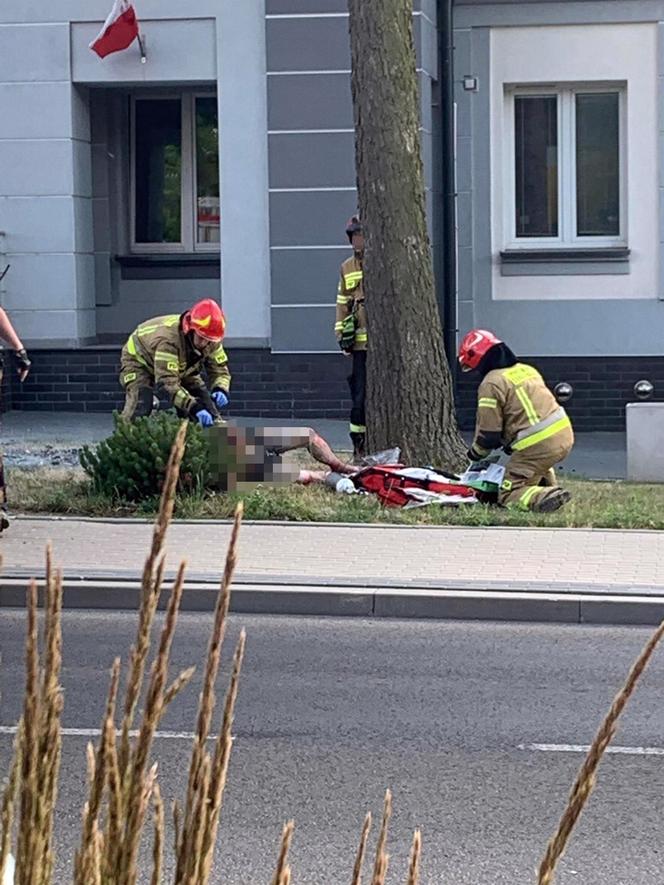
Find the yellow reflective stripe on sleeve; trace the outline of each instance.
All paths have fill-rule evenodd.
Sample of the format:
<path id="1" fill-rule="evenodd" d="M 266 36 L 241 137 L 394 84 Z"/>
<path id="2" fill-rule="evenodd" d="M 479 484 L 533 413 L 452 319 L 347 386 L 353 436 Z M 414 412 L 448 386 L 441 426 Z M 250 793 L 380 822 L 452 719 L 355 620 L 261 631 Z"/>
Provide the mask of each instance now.
<path id="1" fill-rule="evenodd" d="M 351 300 L 350 296 L 341 295 L 341 294 L 337 296 L 336 303 L 339 304 L 344 305 L 348 304 Z"/>
<path id="2" fill-rule="evenodd" d="M 517 505 L 520 509 L 527 510 L 529 509 L 530 503 L 534 495 L 540 491 L 540 487 L 536 486 L 531 486 L 526 489 L 521 496 L 518 501 Z"/>
<path id="3" fill-rule="evenodd" d="M 127 342 L 127 351 L 135 358 L 137 362 L 148 368 L 149 366 L 145 359 L 137 352 L 136 345 L 134 338 L 132 333 Z"/>
<path id="4" fill-rule="evenodd" d="M 496 398 L 486 397 L 481 397 L 478 401 L 478 408 L 497 408 L 498 404 Z"/>
<path id="5" fill-rule="evenodd" d="M 155 351 L 155 362 L 166 362 L 166 367 L 168 371 L 179 372 L 180 370 L 179 363 L 177 355 L 168 352 L 160 351 Z"/>
<path id="6" fill-rule="evenodd" d="M 354 271 L 344 275 L 344 282 L 347 288 L 352 288 L 356 287 L 358 283 L 362 280 L 363 276 L 363 271 Z"/>
<path id="7" fill-rule="evenodd" d="M 185 409 L 189 401 L 193 399 L 183 388 L 179 388 L 176 392 L 173 398 L 173 402 L 176 407 L 179 408 Z"/>
<path id="8" fill-rule="evenodd" d="M 517 441 L 510 445 L 513 450 L 519 451 L 528 448 L 553 436 L 559 432 L 571 426 L 570 418 L 566 416 L 558 421 L 541 430 Z"/>
<path id="9" fill-rule="evenodd" d="M 219 365 L 223 365 L 228 362 L 228 358 L 223 347 L 219 347 L 217 350 L 212 353 L 211 358 Z"/>
<path id="10" fill-rule="evenodd" d="M 334 326 L 334 330 L 337 331 L 342 331 L 343 327 L 343 321 L 337 321 Z"/>
<path id="11" fill-rule="evenodd" d="M 366 332 L 357 332 L 355 336 L 355 342 L 358 343 L 367 343 L 368 340 Z"/>
<path id="12" fill-rule="evenodd" d="M 123 384 L 127 384 L 137 379 L 137 373 L 135 372 L 131 372 L 124 375 L 122 380 Z"/>
<path id="13" fill-rule="evenodd" d="M 526 413 L 528 420 L 531 425 L 536 425 L 539 421 L 539 417 L 528 395 L 524 389 L 520 387 L 516 387 L 515 391 Z"/>
<path id="14" fill-rule="evenodd" d="M 366 426 L 364 425 L 350 423 L 349 428 L 351 433 L 366 433 Z"/>

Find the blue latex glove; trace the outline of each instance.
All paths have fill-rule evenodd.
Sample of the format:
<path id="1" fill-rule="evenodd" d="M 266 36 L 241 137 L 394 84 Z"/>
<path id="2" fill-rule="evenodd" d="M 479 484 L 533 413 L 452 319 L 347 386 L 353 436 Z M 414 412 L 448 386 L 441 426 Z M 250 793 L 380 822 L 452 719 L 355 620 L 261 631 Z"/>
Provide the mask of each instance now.
<path id="1" fill-rule="evenodd" d="M 214 421 L 213 417 L 208 410 L 202 409 L 196 413 L 196 419 L 201 427 L 209 427 L 213 425 Z"/>
<path id="2" fill-rule="evenodd" d="M 211 395 L 212 399 L 217 407 L 220 409 L 228 405 L 229 401 L 229 397 L 224 391 L 220 390 L 215 390 Z"/>

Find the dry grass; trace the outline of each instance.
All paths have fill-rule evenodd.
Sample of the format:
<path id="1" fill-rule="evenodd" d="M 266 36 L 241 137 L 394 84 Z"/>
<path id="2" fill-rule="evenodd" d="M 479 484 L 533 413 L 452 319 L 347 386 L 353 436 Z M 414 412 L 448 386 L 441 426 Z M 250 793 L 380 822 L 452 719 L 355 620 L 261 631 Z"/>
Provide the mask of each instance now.
<path id="1" fill-rule="evenodd" d="M 191 667 L 169 682 L 170 656 L 184 584 L 185 562 L 181 565 L 171 590 L 150 673 L 146 672 L 155 617 L 162 590 L 165 540 L 173 513 L 178 472 L 183 452 L 185 427 L 183 423 L 172 450 L 150 548 L 144 568 L 136 637 L 130 653 L 123 694 L 120 659 L 113 662 L 98 746 L 87 746 L 88 796 L 82 812 L 81 839 L 74 858 L 73 885 L 136 885 L 140 848 L 152 823 L 151 884 L 163 882 L 165 843 L 165 812 L 152 753 L 155 733 L 167 707 L 194 675 Z M 9 863 L 13 828 L 17 831 L 15 885 L 52 885 L 54 863 L 52 836 L 60 755 L 62 692 L 60 688 L 62 577 L 53 570 L 50 548 L 47 552 L 43 653 L 38 647 L 37 586 L 32 582 L 27 596 L 26 677 L 25 701 L 8 780 L 0 806 L 0 882 Z M 246 641 L 243 630 L 236 646 L 229 683 L 214 745 L 208 750 L 214 716 L 221 652 L 225 634 L 242 512 L 241 503 L 235 509 L 234 525 L 213 619 L 191 753 L 187 791 L 182 805 L 174 802 L 174 885 L 206 885 L 210 880 L 233 741 L 232 728 Z M 291 820 L 284 826 L 272 885 L 289 885 L 292 877 L 288 856 L 295 826 Z M 387 871 L 387 828 L 391 811 L 391 795 L 387 793 L 372 882 L 383 885 Z M 371 818 L 366 816 L 352 882 L 359 885 Z M 138 700 L 145 694 L 145 702 L 137 723 Z M 416 867 L 409 882 L 417 883 Z"/>
<path id="2" fill-rule="evenodd" d="M 151 637 L 164 574 L 164 544 L 174 508 L 174 497 L 184 440 L 182 427 L 172 451 L 149 554 L 145 564 L 137 629 L 122 692 L 122 670 L 119 658 L 113 664 L 98 746 L 87 748 L 88 785 L 73 873 L 74 885 L 136 885 L 139 851 L 152 832 L 149 875 L 152 885 L 163 882 L 165 847 L 165 812 L 152 753 L 155 733 L 167 707 L 192 678 L 192 667 L 169 679 L 171 651 L 183 589 L 185 564 L 181 565 L 171 590 L 151 669 L 146 671 L 152 645 Z M 53 568 L 50 548 L 47 552 L 44 600 L 44 636 L 41 650 L 38 639 L 38 597 L 36 583 L 31 583 L 27 593 L 26 676 L 23 713 L 17 731 L 14 756 L 0 803 L 0 882 L 13 860 L 10 850 L 14 842 L 15 885 L 52 885 L 54 864 L 53 822 L 56 809 L 63 700 L 60 679 L 62 659 L 62 579 Z M 214 615 L 191 752 L 187 790 L 182 804 L 174 803 L 174 885 L 206 885 L 210 880 L 233 742 L 232 729 L 246 640 L 243 630 L 234 653 L 232 670 L 214 745 L 208 750 L 214 717 L 220 657 L 225 634 L 242 512 L 241 504 L 235 510 L 234 525 Z M 557 864 L 593 788 L 599 763 L 617 728 L 617 722 L 664 633 L 664 622 L 655 632 L 639 656 L 600 727 L 578 775 L 557 830 L 548 845 L 539 870 L 538 885 L 552 885 Z M 393 799 L 387 790 L 371 875 L 371 885 L 386 885 L 389 870 L 388 835 Z M 290 820 L 283 829 L 272 885 L 289 885 L 292 879 L 289 855 L 295 825 Z M 366 814 L 350 879 L 351 885 L 361 885 L 372 817 Z M 420 876 L 421 834 L 414 832 L 406 882 L 417 885 Z M 144 709 L 136 723 L 138 699 L 145 694 Z"/>
<path id="3" fill-rule="evenodd" d="M 608 712 L 600 726 L 576 778 L 566 807 L 556 832 L 549 843 L 539 869 L 538 885 L 552 885 L 556 866 L 564 851 L 572 831 L 595 785 L 596 773 L 604 753 L 616 732 L 619 718 L 624 710 L 664 633 L 664 622 L 662 622 L 652 635 L 631 668 L 625 683 L 616 696 Z"/>

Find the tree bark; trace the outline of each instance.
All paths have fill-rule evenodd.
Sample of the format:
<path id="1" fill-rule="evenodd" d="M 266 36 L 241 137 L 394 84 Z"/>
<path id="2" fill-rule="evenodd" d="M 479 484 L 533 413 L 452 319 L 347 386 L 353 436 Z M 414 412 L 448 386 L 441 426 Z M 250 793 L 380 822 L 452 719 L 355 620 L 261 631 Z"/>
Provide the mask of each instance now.
<path id="1" fill-rule="evenodd" d="M 466 450 L 457 428 L 450 371 L 444 352 L 441 321 L 436 300 L 431 251 L 427 232 L 424 183 L 420 146 L 419 102 L 412 28 L 412 0 L 349 0 L 356 163 L 360 213 L 365 237 L 364 280 L 368 327 L 367 430 L 369 451 L 400 445 L 404 463 L 459 468 Z"/>

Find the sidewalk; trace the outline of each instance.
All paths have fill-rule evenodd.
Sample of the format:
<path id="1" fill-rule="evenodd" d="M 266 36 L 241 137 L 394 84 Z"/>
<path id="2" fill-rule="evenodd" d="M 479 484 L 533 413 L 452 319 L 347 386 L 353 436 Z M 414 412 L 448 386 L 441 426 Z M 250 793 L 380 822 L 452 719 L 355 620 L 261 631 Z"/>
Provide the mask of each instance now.
<path id="1" fill-rule="evenodd" d="M 664 615 L 664 533 L 587 530 L 245 523 L 241 531 L 234 597 L 236 610 L 276 613 L 377 615 L 403 617 L 449 617 L 609 623 L 657 623 Z M 0 541 L 4 573 L 0 585 L 0 606 L 21 604 L 26 577 L 43 573 L 43 551 L 48 540 L 53 542 L 55 563 L 64 568 L 68 597 L 65 604 L 80 607 L 123 608 L 135 606 L 137 584 L 153 527 L 148 522 L 25 518 L 18 519 Z M 217 522 L 177 523 L 171 527 L 167 543 L 167 568 L 171 574 L 183 557 L 189 564 L 184 609 L 208 609 L 212 606 L 230 535 L 230 524 Z"/>

